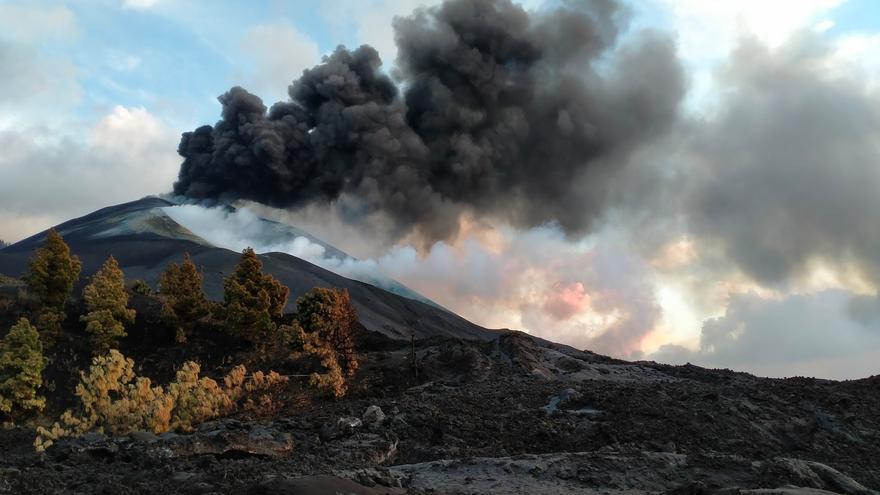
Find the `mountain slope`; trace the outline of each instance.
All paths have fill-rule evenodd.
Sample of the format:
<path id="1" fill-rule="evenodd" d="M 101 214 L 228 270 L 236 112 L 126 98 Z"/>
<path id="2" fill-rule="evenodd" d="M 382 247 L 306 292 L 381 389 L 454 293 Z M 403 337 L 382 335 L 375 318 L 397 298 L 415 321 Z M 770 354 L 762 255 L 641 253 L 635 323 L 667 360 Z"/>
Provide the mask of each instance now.
<path id="1" fill-rule="evenodd" d="M 152 197 L 105 208 L 61 224 L 56 227 L 83 263 L 83 276 L 91 276 L 109 255 L 115 256 L 129 279 L 142 279 L 154 287 L 161 273 L 170 262 L 179 262 L 187 252 L 203 271 L 207 296 L 216 300 L 222 299 L 222 283 L 224 276 L 232 272 L 239 258 L 239 253 L 213 245 L 173 220 L 163 209 L 176 204 L 168 200 Z M 473 339 L 493 339 L 496 334 L 435 305 L 419 294 L 391 281 L 393 292 L 343 277 L 291 255 L 276 252 L 259 255 L 266 270 L 292 290 L 286 311 L 294 311 L 296 298 L 315 286 L 344 288 L 349 291 L 364 326 L 392 338 L 402 339 L 444 336 Z M 0 273 L 17 277 L 25 272 L 28 258 L 44 242 L 46 232 L 42 232 L 0 250 Z M 279 235 L 303 235 L 313 242 L 321 241 L 297 229 L 272 222 Z M 348 256 L 334 247 L 321 243 L 331 255 Z"/>

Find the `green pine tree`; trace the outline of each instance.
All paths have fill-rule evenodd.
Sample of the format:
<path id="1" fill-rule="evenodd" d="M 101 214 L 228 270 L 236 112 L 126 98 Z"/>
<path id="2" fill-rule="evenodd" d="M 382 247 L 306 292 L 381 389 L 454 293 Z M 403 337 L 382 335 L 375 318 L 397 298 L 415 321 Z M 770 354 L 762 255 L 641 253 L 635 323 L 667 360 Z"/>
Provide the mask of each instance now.
<path id="1" fill-rule="evenodd" d="M 248 248 L 243 251 L 241 259 L 234 272 L 224 280 L 224 311 L 226 328 L 231 334 L 248 341 L 260 347 L 272 346 L 289 340 L 290 328 L 278 326 L 278 320 L 282 317 L 289 293 L 289 289 L 271 276 L 262 272 L 262 264 L 253 249 Z"/>
<path id="2" fill-rule="evenodd" d="M 170 264 L 160 278 L 159 284 L 160 292 L 163 303 L 163 317 L 168 323 L 176 328 L 178 342 L 185 342 L 197 322 L 209 313 L 208 302 L 202 288 L 202 275 L 187 253 L 183 262 L 179 265 L 175 263 Z"/>
<path id="3" fill-rule="evenodd" d="M 29 260 L 29 270 L 25 278 L 31 292 L 39 298 L 40 308 L 37 318 L 40 330 L 41 338 L 46 346 L 54 345 L 60 335 L 63 321 L 66 317 L 65 306 L 81 270 L 81 264 L 78 258 L 70 253 L 70 249 L 61 236 L 52 228 L 47 235 L 46 245 L 36 251 L 34 257 Z"/>
<path id="4" fill-rule="evenodd" d="M 45 399 L 37 394 L 37 390 L 42 386 L 42 373 L 46 365 L 39 333 L 25 318 L 21 318 L 11 329 L 4 339 L 0 343 L 0 412 L 11 413 L 15 410 L 19 411 L 42 410 L 45 405 Z"/>
<path id="5" fill-rule="evenodd" d="M 81 264 L 78 258 L 70 254 L 70 249 L 61 236 L 52 228 L 48 233 L 45 246 L 37 250 L 33 258 L 29 260 L 29 271 L 25 278 L 31 291 L 38 296 L 43 307 L 54 310 L 63 312 L 66 302 L 72 291 L 74 283 L 78 279 L 81 268 Z"/>
<path id="6" fill-rule="evenodd" d="M 83 296 L 88 312 L 79 319 L 87 324 L 86 329 L 92 336 L 94 344 L 94 352 L 100 354 L 104 353 L 116 345 L 118 338 L 127 336 L 124 325 L 133 322 L 135 317 L 135 311 L 127 307 L 128 303 L 128 295 L 125 289 L 125 282 L 123 273 L 114 257 L 110 256 L 99 271 L 93 276 L 91 281 L 84 291 Z"/>

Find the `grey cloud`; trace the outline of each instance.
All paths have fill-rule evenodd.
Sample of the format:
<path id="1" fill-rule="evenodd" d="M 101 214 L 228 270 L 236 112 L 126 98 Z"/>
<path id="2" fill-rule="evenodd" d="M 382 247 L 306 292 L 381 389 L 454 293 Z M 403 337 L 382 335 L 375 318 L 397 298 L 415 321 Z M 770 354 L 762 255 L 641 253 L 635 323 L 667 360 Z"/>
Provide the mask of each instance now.
<path id="1" fill-rule="evenodd" d="M 690 362 L 710 367 L 726 367 L 764 374 L 813 374 L 819 376 L 843 378 L 859 378 L 880 372 L 877 361 L 857 364 L 849 359 L 879 347 L 880 343 L 880 325 L 877 321 L 867 326 L 854 321 L 847 310 L 854 294 L 841 290 L 827 290 L 815 294 L 787 296 L 781 299 L 763 298 L 753 293 L 733 295 L 724 315 L 704 322 L 698 350 L 694 351 L 678 346 L 665 346 L 649 357 L 660 361 L 678 363 Z"/>
<path id="2" fill-rule="evenodd" d="M 722 80 L 722 89 L 731 93 L 718 118 L 702 123 L 691 144 L 697 163 L 691 170 L 691 194 L 685 206 L 692 231 L 701 237 L 720 242 L 729 258 L 756 280 L 769 285 L 790 280 L 808 269 L 811 262 L 819 260 L 840 267 L 855 263 L 867 277 L 877 280 L 880 257 L 880 231 L 874 213 L 880 210 L 880 169 L 877 165 L 880 148 L 880 100 L 859 81 L 832 75 L 825 65 L 828 48 L 819 40 L 808 36 L 792 40 L 788 46 L 774 53 L 748 42 L 738 50 Z"/>

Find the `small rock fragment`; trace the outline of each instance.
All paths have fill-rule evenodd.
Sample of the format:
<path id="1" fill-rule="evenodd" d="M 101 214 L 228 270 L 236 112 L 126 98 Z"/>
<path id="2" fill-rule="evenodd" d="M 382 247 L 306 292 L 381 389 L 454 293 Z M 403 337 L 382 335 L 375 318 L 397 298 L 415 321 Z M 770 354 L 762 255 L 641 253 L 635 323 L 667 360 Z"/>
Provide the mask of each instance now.
<path id="1" fill-rule="evenodd" d="M 322 440 L 326 441 L 348 436 L 354 433 L 364 425 L 360 418 L 345 416 L 324 424 L 321 428 L 320 436 Z"/>

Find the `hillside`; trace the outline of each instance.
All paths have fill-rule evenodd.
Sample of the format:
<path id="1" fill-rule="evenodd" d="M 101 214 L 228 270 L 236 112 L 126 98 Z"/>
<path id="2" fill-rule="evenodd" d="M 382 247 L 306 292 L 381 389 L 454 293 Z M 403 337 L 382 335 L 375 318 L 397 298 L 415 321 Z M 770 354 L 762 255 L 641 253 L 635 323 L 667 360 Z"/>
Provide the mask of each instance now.
<path id="1" fill-rule="evenodd" d="M 115 256 L 128 279 L 141 279 L 155 287 L 160 274 L 170 262 L 179 262 L 187 251 L 203 272 L 206 294 L 217 301 L 222 298 L 222 281 L 225 274 L 230 274 L 241 253 L 214 246 L 177 223 L 162 210 L 176 204 L 163 198 L 148 197 L 140 200 L 105 208 L 84 216 L 60 224 L 56 228 L 83 263 L 83 276 L 94 274 L 109 255 Z M 267 253 L 260 256 L 267 271 L 291 289 L 287 310 L 292 311 L 297 297 L 314 287 L 335 287 L 349 290 L 363 325 L 369 329 L 397 339 L 409 340 L 414 334 L 416 338 L 442 335 L 455 337 L 489 339 L 494 338 L 494 333 L 441 308 L 424 297 L 390 280 L 387 290 L 340 276 L 306 261 L 284 253 Z M 44 231 L 0 250 L 0 272 L 9 276 L 20 276 L 27 269 L 26 261 L 45 239 Z M 273 222 L 279 236 L 305 236 L 316 242 L 321 242 L 303 231 Z M 333 247 L 322 243 L 332 255 L 348 256 Z"/>
<path id="2" fill-rule="evenodd" d="M 120 437 L 92 434 L 58 444 L 43 457 L 34 453 L 26 430 L 0 431 L 0 445 L 6 453 L 0 464 L 0 487 L 10 493 L 129 493 L 372 494 L 754 494 L 877 494 L 871 488 L 880 486 L 880 383 L 877 378 L 843 383 L 806 379 L 763 379 L 730 371 L 621 362 L 510 333 L 491 342 L 436 338 L 416 342 L 417 373 L 412 367 L 409 345 L 385 345 L 362 350 L 363 367 L 353 391 L 341 401 L 307 399 L 296 385 L 282 408 L 269 415 L 246 414 L 202 424 L 194 433 L 136 433 Z"/>

